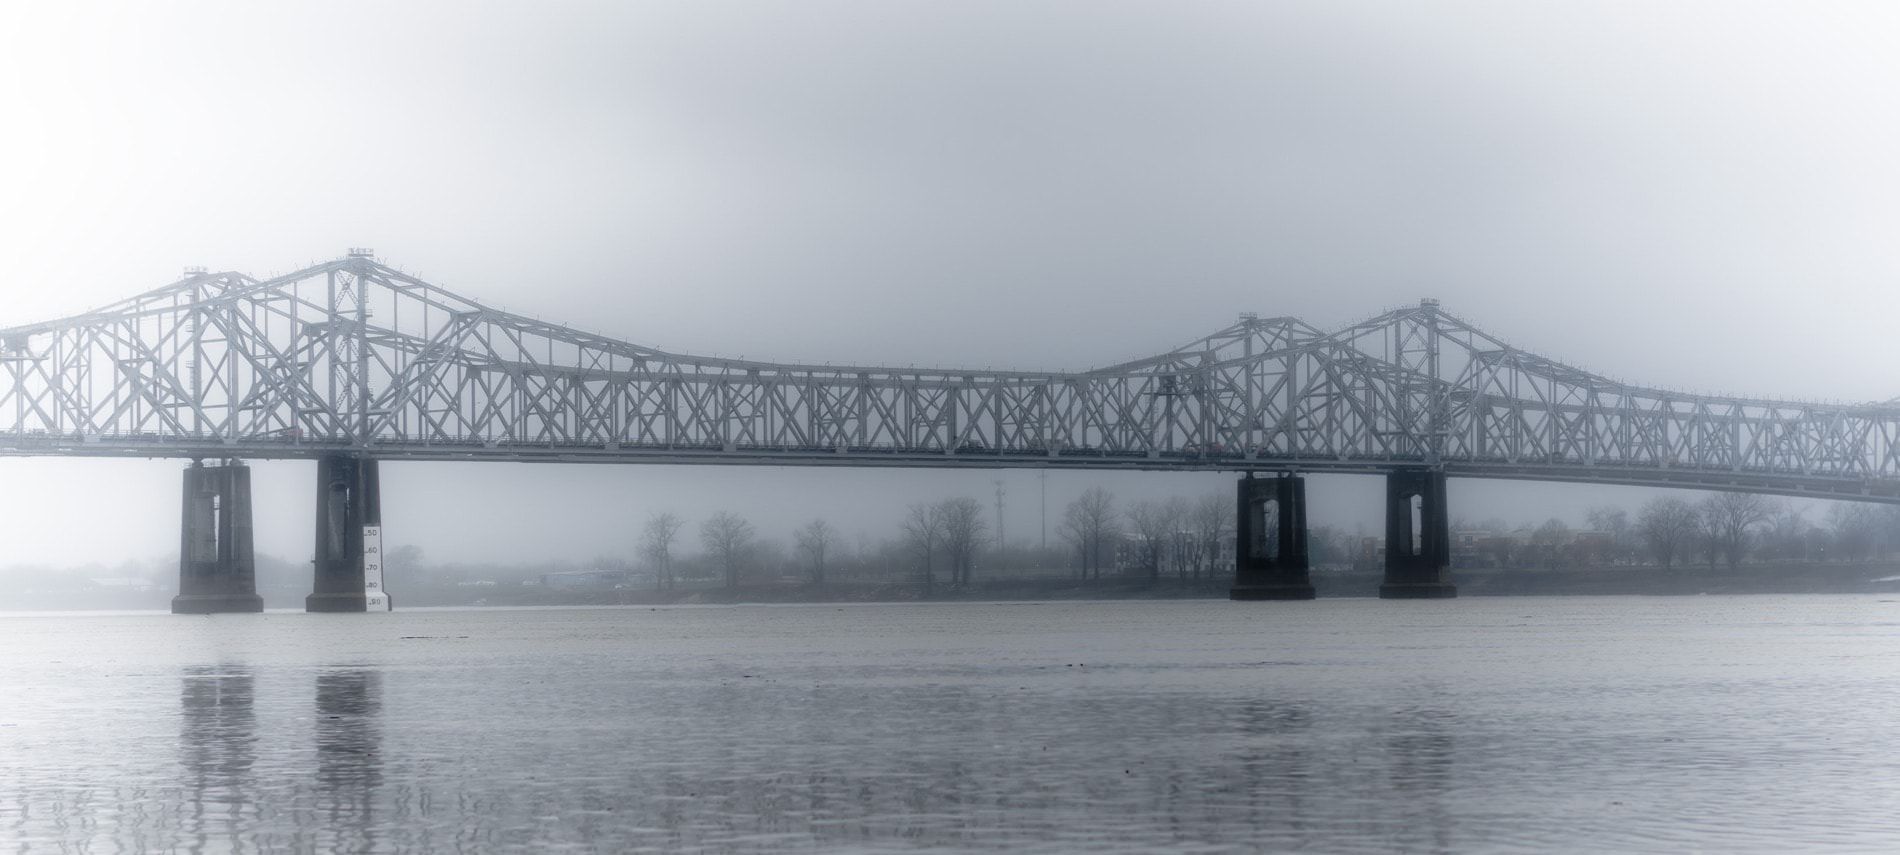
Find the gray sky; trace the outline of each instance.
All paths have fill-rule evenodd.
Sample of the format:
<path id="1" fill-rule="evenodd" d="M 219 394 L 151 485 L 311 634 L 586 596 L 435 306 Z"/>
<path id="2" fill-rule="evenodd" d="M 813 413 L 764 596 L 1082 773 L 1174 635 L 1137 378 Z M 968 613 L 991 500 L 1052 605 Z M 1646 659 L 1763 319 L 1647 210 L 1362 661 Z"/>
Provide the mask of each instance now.
<path id="1" fill-rule="evenodd" d="M 1338 325 L 1425 296 L 1511 342 L 1618 378 L 1703 391 L 1862 401 L 1900 395 L 1896 376 L 1900 206 L 1900 8 L 1886 3 L 1034 3 L 27 3 L 0 1 L 0 205 L 0 325 L 53 318 L 171 281 L 186 264 L 270 274 L 370 245 L 387 261 L 490 303 L 673 350 L 772 359 L 1079 368 L 1148 354 L 1226 325 L 1242 310 Z M 777 535 L 820 509 L 849 531 L 883 532 L 903 501 L 956 493 L 989 496 L 991 473 L 409 465 L 387 471 L 389 537 L 454 558 L 578 557 L 630 548 L 619 524 L 666 505 L 696 516 L 730 505 Z M 0 461 L 0 562 L 108 560 L 176 551 L 178 462 Z M 259 549 L 294 558 L 309 553 L 311 466 L 275 463 L 259 468 Z M 1642 493 L 1548 485 L 1454 484 L 1458 516 L 1541 517 Z M 1316 480 L 1314 523 L 1376 521 L 1376 479 Z M 1227 490 L 1224 477 L 1150 476 L 1104 482 L 1130 493 Z M 1035 474 L 1011 473 L 1012 540 L 1034 530 Z M 1089 481 L 1070 474 L 1049 480 L 1052 510 Z"/>

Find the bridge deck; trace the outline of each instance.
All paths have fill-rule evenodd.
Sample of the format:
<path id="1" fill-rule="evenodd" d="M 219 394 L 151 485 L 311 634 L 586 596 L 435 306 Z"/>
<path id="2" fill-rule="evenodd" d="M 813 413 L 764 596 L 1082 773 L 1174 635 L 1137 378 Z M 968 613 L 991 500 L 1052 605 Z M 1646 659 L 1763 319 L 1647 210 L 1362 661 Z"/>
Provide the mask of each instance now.
<path id="1" fill-rule="evenodd" d="M 342 451 L 387 459 L 1212 471 L 1260 470 L 1374 472 L 1429 463 L 1458 476 L 1713 488 L 1886 502 L 1900 498 L 1900 405 L 1843 405 L 1687 394 L 1617 382 L 1508 345 L 1426 301 L 1327 333 L 1295 319 L 1251 317 L 1172 351 L 1100 369 L 1060 372 L 786 364 L 674 354 L 496 310 L 353 252 L 349 256 L 270 280 L 203 271 L 91 314 L 0 330 L 0 455 L 301 459 Z"/>

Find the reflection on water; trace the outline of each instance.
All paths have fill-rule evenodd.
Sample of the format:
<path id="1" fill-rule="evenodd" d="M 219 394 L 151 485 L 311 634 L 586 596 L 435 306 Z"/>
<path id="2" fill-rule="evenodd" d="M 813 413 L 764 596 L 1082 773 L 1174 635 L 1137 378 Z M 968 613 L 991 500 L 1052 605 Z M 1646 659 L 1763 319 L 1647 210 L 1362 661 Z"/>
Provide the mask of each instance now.
<path id="1" fill-rule="evenodd" d="M 179 696 L 181 768 L 191 795 L 182 828 L 194 851 L 200 851 L 217 836 L 225 846 L 236 845 L 236 833 L 256 812 L 256 788 L 253 773 L 258 735 L 254 703 L 254 677 L 247 667 L 229 664 L 209 667 L 192 665 L 183 669 Z"/>
<path id="2" fill-rule="evenodd" d="M 320 826 L 325 833 L 317 841 L 321 850 L 336 852 L 372 851 L 376 841 L 375 802 L 381 770 L 380 673 L 362 667 L 318 671 L 315 680 L 315 737 Z"/>
<path id="3" fill-rule="evenodd" d="M 1407 851 L 1452 852 L 1451 814 L 1445 802 L 1452 785 L 1455 750 L 1454 731 L 1457 725 L 1455 713 L 1448 709 L 1421 707 L 1403 707 L 1392 711 L 1391 734 L 1387 740 L 1390 789 L 1399 802 L 1395 807 L 1406 818 L 1403 825 L 1408 833 Z"/>
<path id="4" fill-rule="evenodd" d="M 0 622 L 0 851 L 883 851 L 912 848 L 1001 851 L 1157 851 L 1778 850 L 1821 842 L 1879 851 L 1900 842 L 1884 808 L 1900 799 L 1889 765 L 1900 682 L 1900 636 L 1889 613 L 1845 600 L 1464 600 L 1453 608 L 1396 610 L 1375 601 L 1255 608 L 1224 603 L 403 613 L 364 620 L 272 615 L 251 622 L 124 618 Z"/>
<path id="5" fill-rule="evenodd" d="M 1247 737 L 1235 760 L 1239 772 L 1234 791 L 1245 794 L 1244 819 L 1253 828 L 1301 828 L 1315 775 L 1323 766 L 1324 746 L 1314 745 L 1308 738 L 1314 715 L 1305 703 L 1249 700 L 1238 704 L 1234 720 L 1237 732 Z"/>

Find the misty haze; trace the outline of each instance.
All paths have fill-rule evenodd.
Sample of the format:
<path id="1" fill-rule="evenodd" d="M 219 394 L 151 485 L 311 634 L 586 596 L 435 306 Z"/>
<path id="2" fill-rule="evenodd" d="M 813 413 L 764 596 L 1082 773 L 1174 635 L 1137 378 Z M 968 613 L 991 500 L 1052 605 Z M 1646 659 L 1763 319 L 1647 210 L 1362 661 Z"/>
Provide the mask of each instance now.
<path id="1" fill-rule="evenodd" d="M 1881 4 L 1149 3 L 417 3 L 0 3 L 0 239 L 9 260 L 0 328 L 0 849 L 34 851 L 619 852 L 1887 851 L 1900 846 L 1890 702 L 1900 681 L 1900 340 L 1895 337 L 1900 128 L 1900 14 Z"/>

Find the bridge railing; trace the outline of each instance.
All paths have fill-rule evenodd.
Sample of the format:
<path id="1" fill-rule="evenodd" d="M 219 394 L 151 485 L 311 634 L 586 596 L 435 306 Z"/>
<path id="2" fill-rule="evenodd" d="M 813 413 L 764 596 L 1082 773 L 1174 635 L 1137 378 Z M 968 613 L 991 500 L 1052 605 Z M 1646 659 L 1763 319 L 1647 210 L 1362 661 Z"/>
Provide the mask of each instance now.
<path id="1" fill-rule="evenodd" d="M 0 330 L 0 453 L 134 453 L 194 455 L 221 448 L 248 456 L 303 456 L 313 449 L 349 448 L 392 455 L 532 459 L 584 453 L 591 459 L 798 458 L 794 462 L 889 459 L 901 465 L 1026 465 L 1358 469 L 1405 463 L 1553 478 L 1612 474 L 1626 480 L 1677 483 L 1686 472 L 1708 484 L 1737 479 L 1787 490 L 1887 496 L 1900 484 L 1900 410 L 1890 405 L 1843 406 L 1681 394 L 1619 383 L 1509 346 L 1427 302 L 1327 333 L 1289 318 L 1247 319 L 1163 355 L 1072 373 L 787 364 L 679 355 L 502 312 L 355 254 L 274 279 L 199 272 L 124 302 L 73 318 Z"/>

